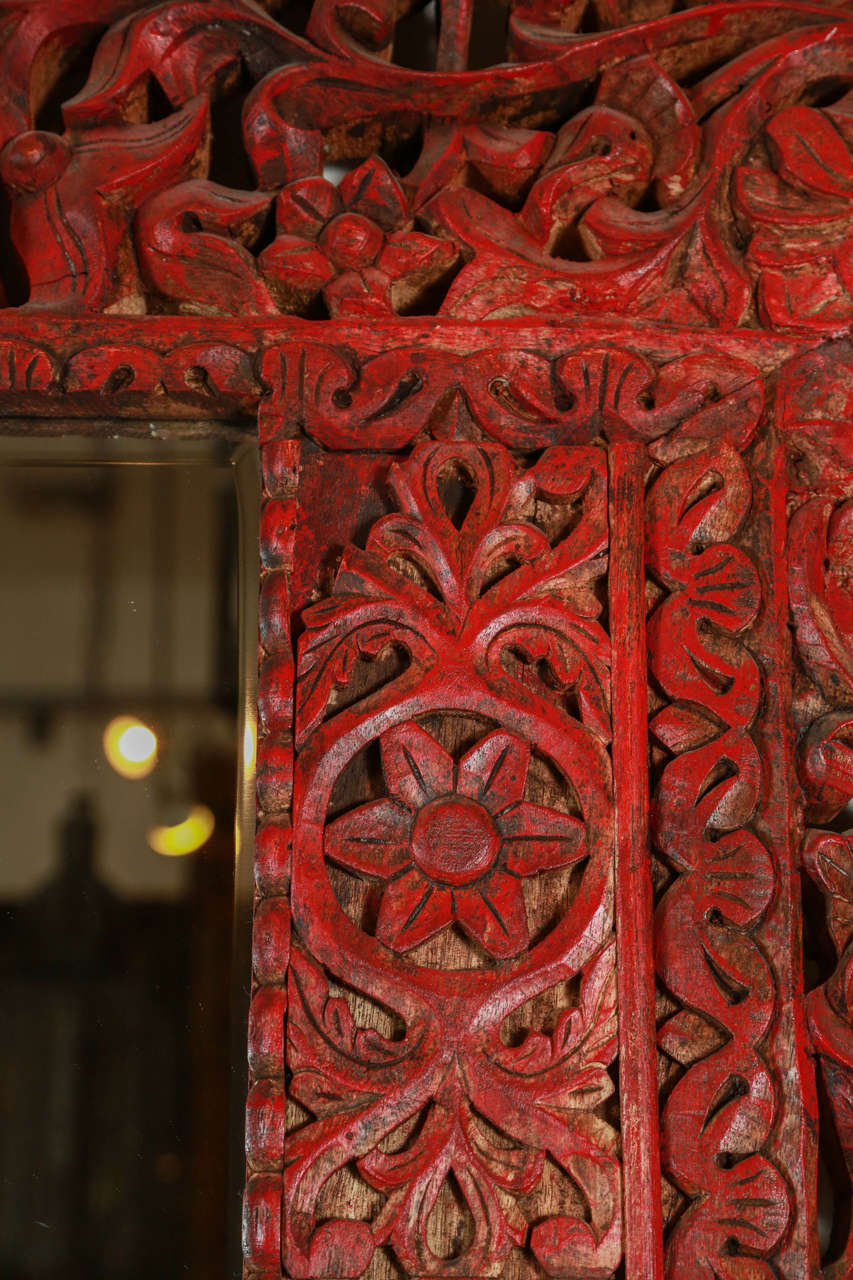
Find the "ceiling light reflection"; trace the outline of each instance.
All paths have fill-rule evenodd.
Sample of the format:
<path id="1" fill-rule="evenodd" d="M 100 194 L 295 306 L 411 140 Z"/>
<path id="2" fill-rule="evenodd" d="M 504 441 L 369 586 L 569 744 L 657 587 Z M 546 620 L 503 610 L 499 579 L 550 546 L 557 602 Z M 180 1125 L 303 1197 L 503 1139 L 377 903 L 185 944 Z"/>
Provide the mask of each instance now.
<path id="1" fill-rule="evenodd" d="M 158 745 L 157 736 L 151 728 L 135 717 L 125 715 L 116 717 L 105 727 L 102 740 L 105 756 L 112 768 L 122 777 L 133 780 L 141 779 L 151 773 L 157 763 Z"/>
<path id="2" fill-rule="evenodd" d="M 197 851 L 210 839 L 215 827 L 215 817 L 211 810 L 203 805 L 197 805 L 192 807 L 186 818 L 177 824 L 169 826 L 164 825 L 156 826 L 150 829 L 147 836 L 149 846 L 157 853 L 163 856 L 174 857 L 185 856 Z"/>

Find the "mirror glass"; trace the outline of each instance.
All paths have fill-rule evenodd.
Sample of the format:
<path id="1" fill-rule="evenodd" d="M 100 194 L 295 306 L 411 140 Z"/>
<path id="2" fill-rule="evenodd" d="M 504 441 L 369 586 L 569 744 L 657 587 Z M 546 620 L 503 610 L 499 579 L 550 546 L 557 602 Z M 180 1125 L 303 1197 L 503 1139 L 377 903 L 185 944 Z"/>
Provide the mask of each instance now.
<path id="1" fill-rule="evenodd" d="M 0 1060 L 0 1274 L 7 1280 L 140 1280 L 215 1276 L 239 1274 L 239 1199 L 243 1178 L 242 1111 L 245 1094 L 245 1020 L 248 1001 L 253 767 L 258 471 L 256 448 L 228 437 L 191 440 L 3 440 L 0 458 L 2 621 L 0 633 L 0 988 L 5 1043 Z"/>

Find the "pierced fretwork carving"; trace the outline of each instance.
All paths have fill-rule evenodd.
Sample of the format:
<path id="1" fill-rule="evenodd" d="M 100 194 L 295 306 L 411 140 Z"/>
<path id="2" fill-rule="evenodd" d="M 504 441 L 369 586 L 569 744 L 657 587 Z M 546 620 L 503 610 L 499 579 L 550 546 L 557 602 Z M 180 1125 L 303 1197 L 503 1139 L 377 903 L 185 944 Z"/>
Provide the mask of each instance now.
<path id="1" fill-rule="evenodd" d="M 9 240 L 27 280 L 9 274 L 10 301 L 71 313 L 369 317 L 424 314 L 479 321 L 537 313 L 631 315 L 688 327 L 748 326 L 827 333 L 853 318 L 850 269 L 853 114 L 849 92 L 852 33 L 841 6 L 758 0 L 686 8 L 582 3 L 497 5 L 486 13 L 472 0 L 442 4 L 434 60 L 401 66 L 419 7 L 374 0 L 356 6 L 316 0 L 304 33 L 248 0 L 173 0 L 146 8 L 122 0 L 90 6 L 39 0 L 7 16 L 3 60 L 7 99 L 0 116 L 0 173 L 10 204 Z M 90 50 L 89 73 L 76 93 L 64 97 L 63 68 Z M 329 164 L 349 169 L 338 183 L 323 174 Z M 431 32 L 425 24 L 416 39 L 425 51 Z"/>
<path id="2" fill-rule="evenodd" d="M 299 1117 L 287 1139 L 283 1252 L 286 1272 L 297 1277 L 385 1275 L 378 1248 L 411 1275 L 612 1275 L 621 1257 L 621 1187 L 615 1135 L 602 1108 L 615 1088 L 608 1069 L 616 1051 L 615 949 L 612 943 L 612 787 L 609 757 L 609 649 L 595 591 L 607 545 L 604 458 L 595 450 L 553 449 L 525 472 L 501 446 L 424 445 L 387 472 L 394 510 L 374 523 L 362 548 L 346 547 L 331 594 L 305 611 L 296 682 L 296 762 L 292 904 L 299 949 L 290 976 L 288 1060 Z M 355 1216 L 328 1188 L 345 1173 L 352 1188 Z"/>
<path id="3" fill-rule="evenodd" d="M 207 417 L 239 436 L 259 417 L 264 472 L 255 923 L 244 1254 L 250 1280 L 545 1280 L 843 1280 L 853 1264 L 848 1224 L 853 1174 L 850 836 L 840 815 L 853 790 L 851 556 L 853 33 L 847 2 L 538 0 L 445 0 L 438 13 L 411 1 L 35 0 L 2 11 L 0 407 L 42 432 L 76 416 L 93 432 L 191 433 Z"/>

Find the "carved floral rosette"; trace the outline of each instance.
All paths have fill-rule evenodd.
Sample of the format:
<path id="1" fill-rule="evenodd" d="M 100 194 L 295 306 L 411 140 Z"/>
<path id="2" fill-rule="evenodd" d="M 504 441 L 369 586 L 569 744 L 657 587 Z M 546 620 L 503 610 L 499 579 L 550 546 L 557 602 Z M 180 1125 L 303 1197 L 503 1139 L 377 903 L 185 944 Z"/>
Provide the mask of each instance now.
<path id="1" fill-rule="evenodd" d="M 526 1243 L 548 1275 L 610 1277 L 621 1256 L 621 1187 L 615 1133 L 596 1111 L 614 1088 L 607 1069 L 616 1049 L 614 948 L 612 942 L 612 784 L 608 751 L 608 648 L 592 589 L 606 549 L 603 458 L 594 450 L 554 448 L 526 472 L 499 446 L 423 445 L 388 472 L 397 511 L 373 524 L 364 549 L 347 547 L 330 597 L 308 608 L 299 648 L 292 902 L 296 938 L 289 979 L 288 1061 L 291 1093 L 307 1117 L 287 1138 L 283 1254 L 286 1274 L 302 1277 L 362 1275 L 377 1246 L 388 1246 L 410 1275 L 500 1275 L 510 1249 Z M 347 1166 L 380 1197 L 371 1220 L 323 1219 L 322 1188 Z M 470 1238 L 451 1258 L 430 1249 L 430 1222 L 443 1186 L 451 1178 L 460 1192 Z M 380 752 L 379 794 L 330 818 L 336 785 L 372 747 Z M 395 650 L 405 655 L 405 671 L 349 706 L 345 699 L 357 667 Z M 545 1151 L 586 1208 L 545 1216 L 530 1209 L 546 1176 Z M 514 1013 L 580 976 L 580 1001 L 507 1037 Z M 457 528 L 444 505 L 441 482 L 461 474 L 473 485 L 472 504 Z M 342 876 L 372 883 L 380 901 L 370 928 L 340 887 Z M 562 909 L 535 922 L 536 885 L 541 876 L 563 878 Z M 537 761 L 556 781 L 548 804 L 529 798 Z M 378 1003 L 399 1029 L 382 1035 L 364 1013 Z M 564 537 L 557 514 L 575 509 L 579 517 Z M 531 513 L 544 504 L 557 523 L 532 523 Z M 455 932 L 454 962 L 441 943 Z M 573 712 L 560 692 L 573 690 Z"/>

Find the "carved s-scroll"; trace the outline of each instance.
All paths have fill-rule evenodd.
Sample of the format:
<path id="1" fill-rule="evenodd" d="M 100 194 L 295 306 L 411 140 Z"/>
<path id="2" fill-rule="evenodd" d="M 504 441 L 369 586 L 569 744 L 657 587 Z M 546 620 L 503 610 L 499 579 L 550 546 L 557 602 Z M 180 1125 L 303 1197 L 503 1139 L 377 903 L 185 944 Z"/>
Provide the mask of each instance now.
<path id="1" fill-rule="evenodd" d="M 686 1069 L 668 1096 L 661 1121 L 665 1169 L 692 1202 L 675 1225 L 668 1244 L 667 1265 L 671 1277 L 728 1275 L 728 1258 L 741 1247 L 752 1256 L 752 1275 L 771 1277 L 770 1257 L 784 1234 L 790 1211 L 785 1181 L 764 1151 L 774 1121 L 774 1085 L 761 1048 L 774 1014 L 774 977 L 755 935 L 773 895 L 774 871 L 769 851 L 747 827 L 759 798 L 763 765 L 749 731 L 762 697 L 759 669 L 743 638 L 762 604 L 758 575 L 747 554 L 732 543 L 750 508 L 752 482 L 737 452 L 724 445 L 673 463 L 654 484 L 649 499 L 648 564 L 668 593 L 649 619 L 650 668 L 670 702 L 654 718 L 651 731 L 674 757 L 664 768 L 653 801 L 653 837 L 677 876 L 659 902 L 656 917 L 656 966 L 666 988 L 683 1006 L 661 1028 L 661 1046 Z"/>

